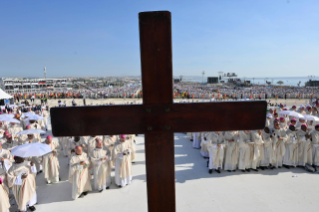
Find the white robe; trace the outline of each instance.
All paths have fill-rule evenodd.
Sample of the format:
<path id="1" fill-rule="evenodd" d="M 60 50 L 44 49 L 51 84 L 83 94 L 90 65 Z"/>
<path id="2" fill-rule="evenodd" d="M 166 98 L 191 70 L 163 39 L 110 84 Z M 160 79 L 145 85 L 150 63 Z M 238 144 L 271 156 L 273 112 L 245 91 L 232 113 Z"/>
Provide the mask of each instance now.
<path id="1" fill-rule="evenodd" d="M 90 165 L 89 160 L 86 153 L 82 152 L 82 154 L 80 155 L 76 155 L 76 154 L 70 159 L 69 178 L 69 182 L 72 183 L 72 199 L 76 199 L 84 192 L 90 191 L 92 190 L 90 181 L 91 177 L 91 175 L 88 169 Z M 83 161 L 87 164 L 83 165 L 80 165 L 81 160 L 82 161 Z"/>
<path id="2" fill-rule="evenodd" d="M 132 168 L 130 152 L 131 152 L 131 144 L 127 139 L 126 141 L 122 143 L 122 142 L 117 143 L 114 148 L 113 151 L 113 161 L 115 161 L 115 181 L 116 185 L 124 187 L 125 186 L 131 183 L 132 179 Z M 124 153 L 126 154 L 124 156 L 123 152 Z M 125 151 L 129 150 L 128 151 L 128 152 Z"/>
<path id="3" fill-rule="evenodd" d="M 238 148 L 238 144 L 237 140 L 238 140 L 237 134 L 238 136 L 238 131 L 226 131 L 224 134 L 224 142 L 226 147 L 224 167 L 224 170 L 236 170 L 238 162 L 239 149 Z M 229 142 L 230 140 L 235 141 L 233 142 Z"/>
<path id="4" fill-rule="evenodd" d="M 298 163 L 299 154 L 298 151 L 298 145 L 296 136 L 296 132 L 289 129 L 286 131 L 287 137 L 287 139 L 285 143 L 285 147 L 286 149 L 285 154 L 283 160 L 283 164 L 285 165 L 292 166 L 296 167 L 296 166 Z"/>
<path id="5" fill-rule="evenodd" d="M 109 162 L 111 161 L 111 153 L 109 149 L 105 147 L 100 149 L 99 148 L 95 148 L 92 155 L 91 160 L 92 163 L 94 168 L 93 167 L 94 179 L 94 189 L 97 190 L 104 190 L 105 188 L 110 186 L 111 182 L 111 167 Z M 106 156 L 108 156 L 106 160 L 100 161 Z"/>
<path id="6" fill-rule="evenodd" d="M 198 149 L 202 148 L 200 146 L 201 139 L 200 141 L 201 136 L 199 135 L 201 135 L 200 132 L 197 132 L 193 133 L 193 147 Z"/>
<path id="7" fill-rule="evenodd" d="M 252 142 L 251 133 L 247 133 L 243 131 L 240 131 L 239 134 L 239 156 L 238 169 L 243 170 L 247 169 L 252 168 L 252 163 L 251 165 L 252 159 L 251 161 L 251 156 L 253 153 L 254 152 L 250 150 L 254 148 L 253 147 L 254 142 Z"/>
<path id="8" fill-rule="evenodd" d="M 224 137 L 222 133 L 216 134 L 218 133 L 212 132 L 207 137 L 207 141 L 208 139 L 209 143 L 207 146 L 207 147 L 209 150 L 209 168 L 210 170 L 213 169 L 223 168 L 224 158 L 224 148 L 225 146 L 223 145 L 224 139 Z"/>
<path id="9" fill-rule="evenodd" d="M 273 128 L 271 132 L 272 132 L 273 136 L 272 138 L 273 144 L 273 154 L 272 165 L 273 165 L 277 168 L 282 166 L 283 160 L 283 158 L 285 154 L 285 145 L 286 139 L 289 137 L 286 135 L 286 131 L 283 129 L 277 129 Z M 278 136 L 283 138 L 283 140 L 279 140 L 278 137 Z"/>
<path id="10" fill-rule="evenodd" d="M 319 131 L 315 130 L 314 129 L 311 133 L 312 139 L 312 143 L 313 147 L 312 145 L 313 155 L 313 163 L 315 166 L 319 166 Z"/>
<path id="11" fill-rule="evenodd" d="M 260 166 L 265 167 L 269 166 L 272 162 L 272 155 L 273 143 L 271 137 L 270 139 L 270 134 L 263 131 L 262 130 L 263 147 L 264 155 L 264 159 L 260 161 Z"/>

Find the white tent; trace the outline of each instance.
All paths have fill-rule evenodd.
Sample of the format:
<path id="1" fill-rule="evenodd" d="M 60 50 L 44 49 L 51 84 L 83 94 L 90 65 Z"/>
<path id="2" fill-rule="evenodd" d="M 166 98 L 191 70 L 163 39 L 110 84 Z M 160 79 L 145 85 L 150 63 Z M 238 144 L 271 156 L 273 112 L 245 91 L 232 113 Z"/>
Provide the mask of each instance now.
<path id="1" fill-rule="evenodd" d="M 6 93 L 0 88 L 0 100 L 5 99 L 9 99 L 13 98 L 13 97 Z"/>

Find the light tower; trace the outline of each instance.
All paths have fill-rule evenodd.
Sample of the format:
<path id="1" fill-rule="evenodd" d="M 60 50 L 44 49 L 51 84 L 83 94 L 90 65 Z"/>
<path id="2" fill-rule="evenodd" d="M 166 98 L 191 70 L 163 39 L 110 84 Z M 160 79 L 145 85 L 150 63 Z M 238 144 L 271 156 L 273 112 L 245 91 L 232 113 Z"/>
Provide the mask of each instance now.
<path id="1" fill-rule="evenodd" d="M 44 79 L 46 79 L 46 67 L 44 67 Z"/>

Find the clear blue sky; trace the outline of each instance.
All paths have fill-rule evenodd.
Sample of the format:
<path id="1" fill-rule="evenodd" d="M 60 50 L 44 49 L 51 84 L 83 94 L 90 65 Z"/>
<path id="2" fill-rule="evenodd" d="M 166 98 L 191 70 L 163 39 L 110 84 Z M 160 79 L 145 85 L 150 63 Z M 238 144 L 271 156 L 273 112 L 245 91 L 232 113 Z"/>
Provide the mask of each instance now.
<path id="1" fill-rule="evenodd" d="M 47 66 L 47 77 L 74 76 L 111 76 L 140 75 L 140 68 L 138 22 L 138 13 L 143 11 L 168 10 L 172 12 L 173 54 L 173 70 L 175 76 L 200 76 L 204 69 L 207 76 L 216 76 L 218 71 L 229 72 L 236 72 L 241 77 L 273 77 L 319 75 L 319 0 L 182 0 L 78 0 L 74 1 L 56 0 L 0 0 L 0 77 L 21 76 L 43 77 L 43 67 Z"/>

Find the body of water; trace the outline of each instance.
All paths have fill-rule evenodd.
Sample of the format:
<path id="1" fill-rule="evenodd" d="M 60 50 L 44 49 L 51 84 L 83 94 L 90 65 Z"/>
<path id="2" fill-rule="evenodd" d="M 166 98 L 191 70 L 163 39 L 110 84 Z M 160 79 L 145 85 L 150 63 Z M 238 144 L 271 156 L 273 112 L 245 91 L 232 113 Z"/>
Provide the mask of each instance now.
<path id="1" fill-rule="evenodd" d="M 309 77 L 276 77 L 254 78 L 250 78 L 236 77 L 242 80 L 248 80 L 252 82 L 250 83 L 256 84 L 260 84 L 264 85 L 265 83 L 265 81 L 271 82 L 271 84 L 278 85 L 277 82 L 279 81 L 283 81 L 283 85 L 293 86 L 297 86 L 300 81 L 300 86 L 304 86 L 307 81 L 309 81 Z M 183 76 L 183 81 L 187 82 L 202 82 L 206 83 L 207 82 L 207 78 L 205 75 L 204 77 L 198 76 L 191 77 L 185 76 L 184 78 Z M 319 77 L 315 77 L 311 79 L 314 80 L 319 80 Z M 222 78 L 222 80 L 227 81 L 228 78 Z"/>

